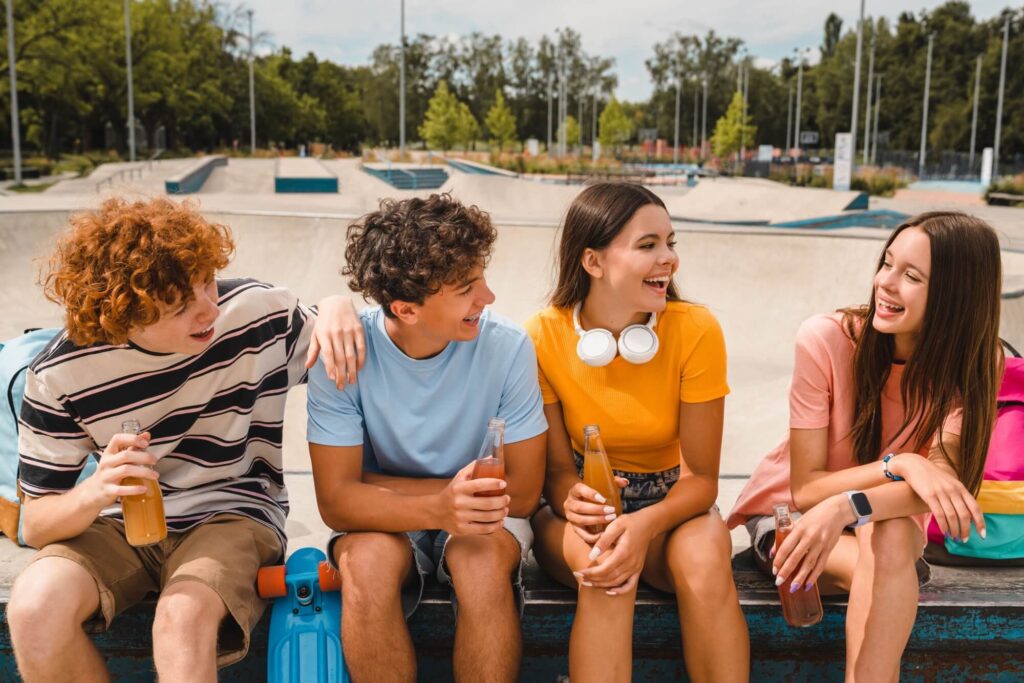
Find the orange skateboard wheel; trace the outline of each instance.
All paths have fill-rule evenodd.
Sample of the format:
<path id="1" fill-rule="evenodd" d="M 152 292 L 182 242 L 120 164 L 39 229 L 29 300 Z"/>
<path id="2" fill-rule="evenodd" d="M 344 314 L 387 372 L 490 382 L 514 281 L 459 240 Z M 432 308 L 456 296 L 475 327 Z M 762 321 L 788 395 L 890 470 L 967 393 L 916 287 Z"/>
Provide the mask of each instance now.
<path id="1" fill-rule="evenodd" d="M 322 592 L 335 591 L 340 590 L 340 577 L 337 571 L 330 565 L 328 561 L 321 561 L 318 567 L 318 576 L 320 588 Z"/>
<path id="2" fill-rule="evenodd" d="M 285 565 L 278 565 L 260 568 L 257 577 L 257 587 L 259 596 L 265 599 L 282 597 L 287 595 L 287 588 L 285 578 Z"/>

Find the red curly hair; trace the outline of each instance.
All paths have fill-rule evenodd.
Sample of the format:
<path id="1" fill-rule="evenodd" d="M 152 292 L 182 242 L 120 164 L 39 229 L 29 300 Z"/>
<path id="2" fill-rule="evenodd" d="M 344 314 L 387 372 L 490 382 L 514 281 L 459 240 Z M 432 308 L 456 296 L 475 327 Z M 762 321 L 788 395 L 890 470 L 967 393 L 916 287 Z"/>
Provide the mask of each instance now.
<path id="1" fill-rule="evenodd" d="M 71 216 L 69 230 L 59 239 L 56 250 L 49 262 L 49 271 L 41 279 L 45 297 L 65 308 L 65 327 L 72 342 L 83 347 L 98 343 L 125 344 L 131 330 L 156 323 L 160 316 L 159 302 L 171 307 L 186 304 L 194 298 L 193 286 L 205 281 L 227 265 L 234 250 L 234 244 L 228 227 L 208 222 L 191 203 L 178 204 L 165 198 L 130 202 L 121 198 L 110 198 L 98 209 Z"/>

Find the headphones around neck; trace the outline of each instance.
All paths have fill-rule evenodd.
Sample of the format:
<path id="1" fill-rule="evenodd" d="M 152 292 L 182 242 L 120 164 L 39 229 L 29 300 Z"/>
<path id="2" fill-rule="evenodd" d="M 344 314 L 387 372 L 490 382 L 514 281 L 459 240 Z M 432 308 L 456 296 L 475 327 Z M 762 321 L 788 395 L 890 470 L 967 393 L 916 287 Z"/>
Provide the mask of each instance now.
<path id="1" fill-rule="evenodd" d="M 582 302 L 573 307 L 573 323 L 575 331 L 580 337 L 576 348 L 577 354 L 581 361 L 592 367 L 602 367 L 611 363 L 617 353 L 630 363 L 641 364 L 648 362 L 656 355 L 659 347 L 659 340 L 654 330 L 657 320 L 657 313 L 652 313 L 648 323 L 630 325 L 620 332 L 617 343 L 614 336 L 610 331 L 599 328 L 584 331 L 580 325 L 579 318 Z"/>

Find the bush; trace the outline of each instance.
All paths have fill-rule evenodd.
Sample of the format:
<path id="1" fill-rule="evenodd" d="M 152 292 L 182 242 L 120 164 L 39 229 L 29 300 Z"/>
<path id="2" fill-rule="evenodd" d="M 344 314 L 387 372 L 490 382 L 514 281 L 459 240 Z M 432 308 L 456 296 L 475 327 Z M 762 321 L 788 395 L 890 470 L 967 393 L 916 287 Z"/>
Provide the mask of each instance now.
<path id="1" fill-rule="evenodd" d="M 881 168 L 867 166 L 859 168 L 851 183 L 851 189 L 866 192 L 872 196 L 892 197 L 896 190 L 908 186 L 906 173 L 902 169 L 894 168 Z"/>
<path id="2" fill-rule="evenodd" d="M 986 201 L 991 204 L 1000 203 L 1005 203 L 1005 200 L 997 201 L 990 196 L 994 193 L 1000 193 L 1016 195 L 1024 195 L 1024 173 L 1015 176 L 998 180 L 992 183 L 986 192 Z M 1024 202 L 1016 202 L 1011 205 L 1024 206 Z"/>

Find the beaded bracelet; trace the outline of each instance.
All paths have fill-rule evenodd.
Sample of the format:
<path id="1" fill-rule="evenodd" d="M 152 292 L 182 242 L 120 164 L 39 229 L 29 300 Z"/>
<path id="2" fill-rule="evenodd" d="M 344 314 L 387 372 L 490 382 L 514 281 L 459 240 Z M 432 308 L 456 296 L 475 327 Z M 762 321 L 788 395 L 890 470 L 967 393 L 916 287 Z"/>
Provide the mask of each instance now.
<path id="1" fill-rule="evenodd" d="M 883 472 L 885 477 L 893 481 L 902 481 L 905 479 L 903 477 L 893 474 L 889 469 L 889 461 L 896 455 L 893 453 L 888 453 L 883 459 Z"/>

